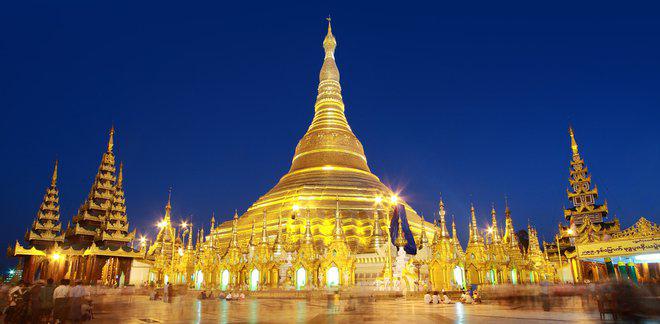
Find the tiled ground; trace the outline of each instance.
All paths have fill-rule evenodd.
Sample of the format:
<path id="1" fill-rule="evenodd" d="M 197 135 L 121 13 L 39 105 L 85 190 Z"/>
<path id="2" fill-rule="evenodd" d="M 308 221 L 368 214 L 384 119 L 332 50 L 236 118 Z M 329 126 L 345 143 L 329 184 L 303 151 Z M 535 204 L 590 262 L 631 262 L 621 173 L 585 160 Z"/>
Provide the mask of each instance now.
<path id="1" fill-rule="evenodd" d="M 170 304 L 159 301 L 150 301 L 144 296 L 107 296 L 95 298 L 95 322 L 100 323 L 282 323 L 384 323 L 404 323 L 409 324 L 432 323 L 524 323 L 571 322 L 595 322 L 599 319 L 597 314 L 560 310 L 549 312 L 530 310 L 513 310 L 509 308 L 492 305 L 428 305 L 420 301 L 402 300 L 385 300 L 373 302 L 362 300 L 341 301 L 311 300 L 248 299 L 240 301 L 197 300 L 191 297 L 178 297 Z"/>

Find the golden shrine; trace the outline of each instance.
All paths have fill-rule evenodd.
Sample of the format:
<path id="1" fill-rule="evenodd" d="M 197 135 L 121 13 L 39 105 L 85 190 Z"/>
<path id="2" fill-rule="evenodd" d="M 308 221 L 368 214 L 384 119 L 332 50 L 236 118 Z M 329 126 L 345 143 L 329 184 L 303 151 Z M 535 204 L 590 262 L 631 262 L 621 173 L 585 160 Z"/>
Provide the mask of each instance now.
<path id="1" fill-rule="evenodd" d="M 51 278 L 58 280 L 62 278 L 79 279 L 87 283 L 96 283 L 108 285 L 129 283 L 133 260 L 142 256 L 140 252 L 135 250 L 129 245 L 135 237 L 135 230 L 129 232 L 123 185 L 123 167 L 121 163 L 117 175 L 115 166 L 114 145 L 114 128 L 111 128 L 107 147 L 88 196 L 73 219 L 73 224 L 69 223 L 66 230 L 62 232 L 60 220 L 59 193 L 57 186 L 58 166 L 56 161 L 50 185 L 47 189 L 35 220 L 26 234 L 27 248 L 17 242 L 7 250 L 9 255 L 22 258 L 22 275 L 24 280 L 30 281 L 41 278 Z"/>

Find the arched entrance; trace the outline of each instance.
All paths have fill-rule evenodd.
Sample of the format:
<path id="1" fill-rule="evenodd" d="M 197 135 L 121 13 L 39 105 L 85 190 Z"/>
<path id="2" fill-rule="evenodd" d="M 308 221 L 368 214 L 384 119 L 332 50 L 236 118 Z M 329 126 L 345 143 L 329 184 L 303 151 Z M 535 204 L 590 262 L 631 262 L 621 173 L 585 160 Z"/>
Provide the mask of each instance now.
<path id="1" fill-rule="evenodd" d="M 339 286 L 340 281 L 339 270 L 335 265 L 333 265 L 327 270 L 326 277 L 326 283 L 328 287 L 335 287 Z"/>
<path id="2" fill-rule="evenodd" d="M 465 283 L 464 280 L 463 274 L 463 270 L 461 267 L 457 266 L 456 266 L 453 271 L 454 280 L 459 288 L 463 288 Z"/>
<path id="3" fill-rule="evenodd" d="M 201 289 L 201 286 L 204 280 L 204 276 L 202 271 L 200 270 L 198 270 L 195 277 L 195 288 L 197 289 Z"/>
<path id="4" fill-rule="evenodd" d="M 303 289 L 306 285 L 307 279 L 307 275 L 306 271 L 304 267 L 300 267 L 296 272 L 296 289 L 299 290 Z"/>
<path id="5" fill-rule="evenodd" d="M 221 290 L 225 291 L 227 288 L 229 284 L 230 276 L 229 272 L 226 268 L 222 273 L 221 278 Z"/>
<path id="6" fill-rule="evenodd" d="M 259 285 L 259 280 L 260 274 L 258 270 L 257 269 L 253 269 L 251 272 L 250 277 L 250 284 L 249 286 L 251 291 L 255 291 L 258 289 Z"/>

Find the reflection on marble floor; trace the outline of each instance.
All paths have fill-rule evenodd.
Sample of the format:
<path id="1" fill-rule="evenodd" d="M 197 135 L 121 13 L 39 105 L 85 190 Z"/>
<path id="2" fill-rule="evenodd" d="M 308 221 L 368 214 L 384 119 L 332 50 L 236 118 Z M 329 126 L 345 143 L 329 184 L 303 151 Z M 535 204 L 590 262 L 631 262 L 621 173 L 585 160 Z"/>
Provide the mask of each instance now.
<path id="1" fill-rule="evenodd" d="M 343 300 L 338 302 L 331 300 L 298 300 L 252 299 L 231 302 L 214 300 L 197 300 L 191 297 L 177 297 L 170 305 L 159 301 L 150 301 L 144 296 L 106 296 L 95 299 L 95 323 L 282 323 L 405 323 L 410 324 L 435 323 L 546 323 L 551 321 L 576 323 L 581 322 L 598 322 L 598 314 L 569 311 L 560 311 L 546 312 L 535 310 L 515 310 L 493 305 L 428 305 L 420 301 L 402 300 L 385 300 L 373 302 L 366 300 Z"/>

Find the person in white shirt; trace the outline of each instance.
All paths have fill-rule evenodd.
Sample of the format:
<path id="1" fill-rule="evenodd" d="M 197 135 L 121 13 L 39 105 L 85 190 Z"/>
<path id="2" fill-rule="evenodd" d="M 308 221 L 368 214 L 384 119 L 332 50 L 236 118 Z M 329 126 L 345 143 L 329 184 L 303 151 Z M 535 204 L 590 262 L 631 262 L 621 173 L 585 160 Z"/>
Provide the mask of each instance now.
<path id="1" fill-rule="evenodd" d="M 438 304 L 440 303 L 440 299 L 437 291 L 435 291 L 432 297 L 432 303 L 434 304 Z"/>
<path id="2" fill-rule="evenodd" d="M 232 299 L 232 295 L 231 292 L 226 295 L 226 300 L 231 300 Z"/>
<path id="3" fill-rule="evenodd" d="M 82 305 L 88 295 L 88 294 L 85 288 L 82 284 L 82 280 L 76 280 L 74 287 L 70 288 L 68 296 L 70 300 L 69 301 L 70 306 L 69 319 L 75 322 L 81 321 L 82 317 Z"/>
<path id="4" fill-rule="evenodd" d="M 467 304 L 472 304 L 474 302 L 472 297 L 471 296 L 469 292 L 468 291 L 465 295 L 464 303 L 465 302 Z"/>
<path id="5" fill-rule="evenodd" d="M 450 298 L 449 297 L 446 292 L 443 292 L 442 301 L 445 304 L 450 304 L 452 303 Z"/>
<path id="6" fill-rule="evenodd" d="M 53 317 L 55 322 L 64 323 L 68 316 L 67 315 L 68 311 L 67 306 L 69 291 L 69 281 L 66 279 L 62 279 L 59 286 L 54 289 L 53 296 Z"/>
<path id="7" fill-rule="evenodd" d="M 430 304 L 431 302 L 431 296 L 428 291 L 424 296 L 424 301 L 426 304 Z"/>

